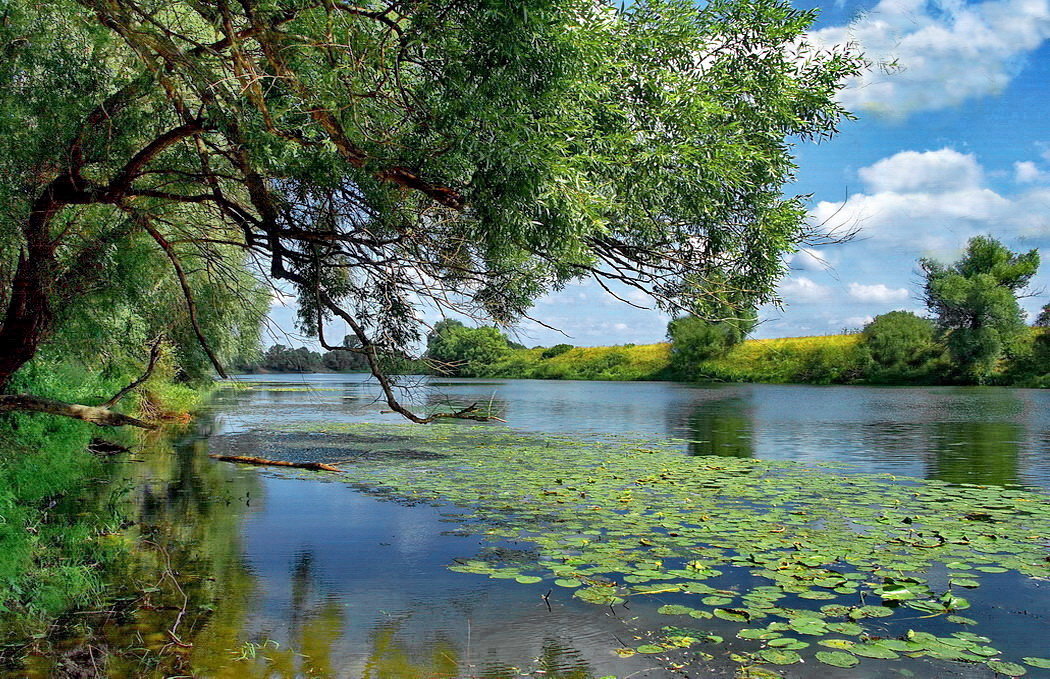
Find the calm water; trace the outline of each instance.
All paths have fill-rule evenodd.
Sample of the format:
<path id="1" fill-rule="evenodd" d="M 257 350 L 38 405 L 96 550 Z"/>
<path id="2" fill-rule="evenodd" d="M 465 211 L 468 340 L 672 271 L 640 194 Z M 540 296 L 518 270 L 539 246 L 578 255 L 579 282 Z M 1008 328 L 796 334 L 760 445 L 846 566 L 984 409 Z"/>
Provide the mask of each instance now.
<path id="1" fill-rule="evenodd" d="M 1050 391 L 1001 388 L 893 388 L 738 384 L 698 386 L 661 382 L 615 382 L 439 379 L 431 380 L 406 378 L 405 400 L 419 405 L 447 403 L 460 407 L 476 402 L 500 414 L 511 428 L 539 432 L 654 435 L 688 440 L 688 453 L 787 460 L 849 462 L 862 470 L 977 484 L 1016 484 L 1050 490 Z M 401 421 L 399 416 L 379 413 L 385 406 L 375 402 L 379 392 L 361 375 L 243 375 L 236 380 L 252 384 L 319 389 L 311 392 L 250 392 L 251 408 L 233 407 L 217 415 L 228 430 L 259 427 L 258 409 L 266 410 L 264 420 Z"/>
<path id="2" fill-rule="evenodd" d="M 601 677 L 732 677 L 727 661 L 671 674 L 643 655 L 619 660 L 611 650 L 638 644 L 648 631 L 670 623 L 654 609 L 674 596 L 635 601 L 627 611 L 588 605 L 559 590 L 544 601 L 547 584 L 529 585 L 448 571 L 446 565 L 496 548 L 529 560 L 528 544 L 494 544 L 457 529 L 455 507 L 401 503 L 355 490 L 342 483 L 293 477 L 272 470 L 219 463 L 206 457 L 218 441 L 290 424 L 323 421 L 403 421 L 382 411 L 375 387 L 358 375 L 267 375 L 237 377 L 253 389 L 222 391 L 194 431 L 166 453 L 142 454 L 119 465 L 144 527 L 170 536 L 168 559 L 177 561 L 190 597 L 215 609 L 202 615 L 185 615 L 179 629 L 194 641 L 177 670 L 190 677 L 335 677 L 381 679 L 460 677 L 494 679 L 525 676 L 594 679 Z M 506 426 L 529 432 L 625 434 L 683 439 L 683 454 L 849 462 L 863 470 L 978 484 L 1016 484 L 1035 489 L 1050 489 L 1050 392 L 1008 389 L 914 389 L 748 385 L 701 387 L 664 383 L 631 383 L 447 380 L 418 380 L 404 397 L 415 404 L 480 404 L 507 419 Z M 1011 639 L 1014 655 L 1045 656 L 1050 630 L 1046 581 L 991 578 L 968 597 L 991 616 L 981 632 Z M 898 665 L 868 659 L 851 671 L 811 663 L 777 669 L 787 677 L 895 677 Z M 917 660 L 907 666 L 919 677 L 991 677 L 985 667 Z M 151 623 L 140 618 L 113 628 L 111 635 L 141 634 Z M 705 629 L 731 637 L 736 627 L 715 619 L 702 621 Z M 131 665 L 111 676 L 147 676 Z M 152 623 L 162 631 L 172 625 L 170 616 Z M 34 676 L 49 676 L 44 665 Z"/>

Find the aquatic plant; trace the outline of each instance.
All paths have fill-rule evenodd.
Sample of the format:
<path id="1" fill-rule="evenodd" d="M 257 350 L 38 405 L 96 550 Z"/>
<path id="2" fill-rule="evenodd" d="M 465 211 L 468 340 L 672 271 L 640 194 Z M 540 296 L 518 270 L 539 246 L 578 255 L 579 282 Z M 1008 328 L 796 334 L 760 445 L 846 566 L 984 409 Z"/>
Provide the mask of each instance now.
<path id="1" fill-rule="evenodd" d="M 534 564 L 474 558 L 449 565 L 454 570 L 572 592 L 578 600 L 615 607 L 634 597 L 667 601 L 657 610 L 678 627 L 623 653 L 659 653 L 723 639 L 691 627 L 714 618 L 735 625 L 736 637 L 759 648 L 729 654 L 741 664 L 790 664 L 809 660 L 845 668 L 872 659 L 887 661 L 907 657 L 984 664 L 1000 674 L 1019 676 L 1050 661 L 1038 658 L 1006 658 L 968 614 L 968 593 L 990 578 L 1031 578 L 1047 576 L 1046 546 L 1050 535 L 1050 503 L 1044 495 L 1024 490 L 915 480 L 860 473 L 847 466 L 679 455 L 672 442 L 641 441 L 622 437 L 585 438 L 524 435 L 490 427 L 433 427 L 303 424 L 303 431 L 321 429 L 359 440 L 362 450 L 410 449 L 435 453 L 424 461 L 355 452 L 351 483 L 417 500 L 454 503 L 467 511 L 457 517 L 467 529 L 498 539 L 533 542 L 540 555 Z"/>

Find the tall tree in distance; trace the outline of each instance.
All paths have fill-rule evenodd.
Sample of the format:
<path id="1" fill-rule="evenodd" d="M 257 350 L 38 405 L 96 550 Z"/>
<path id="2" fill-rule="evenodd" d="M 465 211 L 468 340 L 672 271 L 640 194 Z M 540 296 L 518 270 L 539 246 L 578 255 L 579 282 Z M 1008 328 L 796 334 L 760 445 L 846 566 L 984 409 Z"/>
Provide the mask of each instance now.
<path id="1" fill-rule="evenodd" d="M 930 259 L 921 260 L 920 265 L 925 276 L 924 294 L 927 307 L 936 314 L 939 329 L 945 334 L 949 351 L 956 368 L 964 378 L 980 383 L 986 380 L 1003 356 L 1011 351 L 1026 331 L 1023 312 L 1018 301 L 1018 296 L 1038 270 L 1040 259 L 1037 249 L 1021 254 L 1012 252 L 996 239 L 979 235 L 969 241 L 962 257 L 954 263 L 946 265 Z"/>
<path id="2" fill-rule="evenodd" d="M 785 252 L 824 236 L 806 224 L 802 199 L 781 194 L 795 170 L 789 140 L 829 137 L 846 115 L 834 95 L 864 64 L 851 48 L 817 49 L 804 39 L 814 15 L 779 0 L 715 0 L 699 8 L 690 0 L 643 0 L 627 6 L 598 0 L 313 1 L 309 0 L 13 0 L 0 27 L 0 303 L 0 410 L 30 406 L 10 392 L 14 377 L 89 301 L 82 293 L 106 282 L 106 266 L 136 252 L 163 262 L 185 319 L 178 339 L 223 375 L 229 352 L 211 309 L 250 298 L 252 266 L 262 282 L 294 287 L 304 328 L 327 349 L 360 353 L 380 383 L 391 409 L 418 423 L 433 420 L 402 407 L 383 369 L 384 356 L 402 356 L 422 338 L 424 306 L 506 326 L 524 316 L 535 298 L 580 277 L 638 288 L 672 312 L 695 312 L 774 301 Z M 338 318 L 358 340 L 357 346 L 328 344 L 326 326 Z M 207 282 L 224 294 L 203 299 L 196 287 Z"/>

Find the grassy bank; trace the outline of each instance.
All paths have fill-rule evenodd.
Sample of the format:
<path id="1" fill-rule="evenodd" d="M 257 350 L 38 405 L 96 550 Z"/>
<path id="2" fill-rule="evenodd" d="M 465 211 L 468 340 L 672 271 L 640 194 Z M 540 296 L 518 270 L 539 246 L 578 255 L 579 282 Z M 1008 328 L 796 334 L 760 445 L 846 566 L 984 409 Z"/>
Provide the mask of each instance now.
<path id="1" fill-rule="evenodd" d="M 490 366 L 482 376 L 531 379 L 619 380 L 656 380 L 687 379 L 695 381 L 716 381 L 829 384 L 855 382 L 863 378 L 864 358 L 859 335 L 833 335 L 826 336 L 744 341 L 724 356 L 703 362 L 697 375 L 677 376 L 671 371 L 671 345 L 667 343 L 597 347 L 576 347 L 549 357 L 543 357 L 550 349 L 538 348 L 514 351 L 509 357 Z"/>
<path id="2" fill-rule="evenodd" d="M 667 343 L 597 347 L 577 347 L 517 349 L 501 360 L 478 370 L 476 376 L 530 379 L 601 380 L 663 380 L 819 384 L 953 384 L 946 358 L 933 358 L 922 368 L 906 374 L 879 372 L 870 357 L 861 334 L 848 334 L 770 339 L 748 340 L 734 347 L 725 355 L 700 362 L 696 371 L 688 375 L 676 374 L 671 365 L 671 345 Z M 988 383 L 1006 385 L 1044 387 L 1050 385 L 1045 366 L 1035 365 L 1030 357 L 1007 363 Z M 1035 329 L 1032 333 L 1033 338 L 1043 330 Z"/>
<path id="3" fill-rule="evenodd" d="M 93 507 L 91 511 L 74 511 L 94 483 L 107 481 L 109 472 L 103 458 L 88 449 L 92 439 L 99 436 L 117 444 L 132 445 L 141 434 L 123 429 L 102 429 L 86 423 L 38 413 L 19 413 L 0 417 L 0 622 L 0 639 L 40 631 L 65 611 L 95 604 L 106 591 L 101 575 L 108 564 L 121 557 L 128 546 L 114 537 L 121 531 L 123 516 L 111 505 Z M 115 392 L 130 381 L 128 375 L 85 370 L 83 366 L 70 363 L 38 361 L 18 375 L 15 389 L 69 402 L 94 403 Z M 157 421 L 186 421 L 203 399 L 203 389 L 173 382 L 170 371 L 162 367 L 146 384 L 121 402 L 120 411 Z"/>

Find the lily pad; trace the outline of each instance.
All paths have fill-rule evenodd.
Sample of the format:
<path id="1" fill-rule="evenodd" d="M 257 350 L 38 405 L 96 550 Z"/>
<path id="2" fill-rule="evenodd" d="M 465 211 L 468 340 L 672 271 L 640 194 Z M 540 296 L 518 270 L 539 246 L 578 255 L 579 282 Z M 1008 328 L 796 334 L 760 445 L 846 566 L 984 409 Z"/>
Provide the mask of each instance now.
<path id="1" fill-rule="evenodd" d="M 856 666 L 860 661 L 852 654 L 841 651 L 818 651 L 815 655 L 818 660 L 823 663 L 829 665 L 842 668 L 850 668 Z"/>

